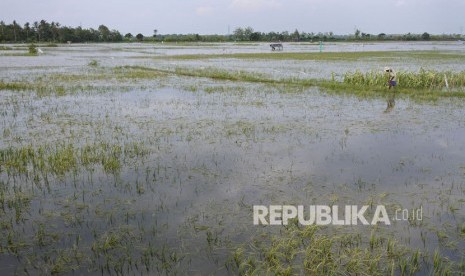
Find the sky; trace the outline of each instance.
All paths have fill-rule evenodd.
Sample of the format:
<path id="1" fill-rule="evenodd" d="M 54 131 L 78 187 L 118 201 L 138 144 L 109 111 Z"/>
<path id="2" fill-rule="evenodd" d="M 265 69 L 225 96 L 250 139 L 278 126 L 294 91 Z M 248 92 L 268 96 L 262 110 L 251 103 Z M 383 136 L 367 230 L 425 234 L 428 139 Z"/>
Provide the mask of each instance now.
<path id="1" fill-rule="evenodd" d="M 44 19 L 49 22 L 54 21 L 66 26 L 98 29 L 99 25 L 103 24 L 122 33 L 152 35 L 155 28 L 159 34 L 187 33 L 210 34 L 230 34 L 238 27 L 252 27 L 255 31 L 266 32 L 299 31 L 319 33 L 332 32 L 336 34 L 353 34 L 356 29 L 372 34 L 384 33 L 389 34 L 420 33 L 427 32 L 431 34 L 454 33 L 465 33 L 465 0 L 163 0 L 135 0 L 129 1 L 113 0 L 0 0 L 0 19 L 9 24 L 14 20 L 21 24 Z"/>

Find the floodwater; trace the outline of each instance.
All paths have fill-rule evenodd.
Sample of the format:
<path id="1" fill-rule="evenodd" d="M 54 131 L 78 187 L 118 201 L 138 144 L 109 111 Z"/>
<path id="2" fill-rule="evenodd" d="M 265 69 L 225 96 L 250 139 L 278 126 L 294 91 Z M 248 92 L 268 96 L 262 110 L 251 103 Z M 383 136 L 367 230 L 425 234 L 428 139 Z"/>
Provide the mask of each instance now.
<path id="1" fill-rule="evenodd" d="M 0 163 L 0 188 L 2 195 L 0 254 L 0 274 L 57 272 L 103 274 L 121 273 L 148 274 L 235 274 L 225 266 L 236 246 L 248 243 L 261 232 L 279 233 L 281 226 L 253 226 L 252 205 L 346 205 L 385 204 L 392 219 L 396 208 L 408 209 L 423 208 L 423 220 L 420 225 L 406 221 L 397 221 L 378 227 L 383 235 L 392 236 L 407 246 L 431 254 L 437 249 L 451 260 L 459 262 L 465 258 L 465 196 L 465 103 L 454 99 L 423 103 L 397 98 L 395 94 L 387 93 L 386 98 L 366 99 L 329 94 L 317 88 L 283 88 L 272 86 L 170 76 L 165 78 L 121 81 L 111 79 L 95 82 L 111 87 L 103 91 L 84 91 L 62 95 L 39 96 L 33 91 L 0 91 L 0 150 L 44 147 L 51 152 L 69 146 L 79 153 L 87 145 L 107 144 L 127 148 L 135 144 L 144 150 L 143 154 L 123 152 L 118 170 L 108 171 L 99 162 L 86 167 L 80 163 L 60 176 L 50 171 L 36 179 L 32 163 L 28 163 L 26 172 L 8 172 L 6 163 Z M 236 45 L 232 44 L 194 45 L 92 44 L 86 45 L 61 45 L 55 48 L 43 48 L 45 54 L 37 57 L 17 56 L 0 56 L 0 81 L 21 81 L 57 74 L 91 74 L 101 69 L 88 67 L 90 60 L 97 60 L 100 68 L 134 65 L 162 68 L 189 67 L 211 67 L 230 70 L 244 69 L 274 76 L 281 72 L 291 76 L 329 78 L 332 72 L 340 73 L 360 67 L 362 71 L 384 66 L 378 59 L 364 65 L 359 61 L 266 61 L 229 59 L 189 60 L 154 59 L 153 56 L 242 52 L 268 52 L 268 44 Z M 440 51 L 465 51 L 463 44 L 452 43 L 418 43 L 326 44 L 325 51 L 435 50 Z M 406 65 L 397 60 L 395 66 L 405 69 L 431 66 L 438 70 L 464 70 L 465 66 L 450 59 L 436 66 L 420 60 Z M 328 234 L 352 231 L 369 237 L 373 226 L 329 227 Z M 285 51 L 319 51 L 317 44 L 285 44 Z M 432 272 L 426 267 L 422 273 Z"/>

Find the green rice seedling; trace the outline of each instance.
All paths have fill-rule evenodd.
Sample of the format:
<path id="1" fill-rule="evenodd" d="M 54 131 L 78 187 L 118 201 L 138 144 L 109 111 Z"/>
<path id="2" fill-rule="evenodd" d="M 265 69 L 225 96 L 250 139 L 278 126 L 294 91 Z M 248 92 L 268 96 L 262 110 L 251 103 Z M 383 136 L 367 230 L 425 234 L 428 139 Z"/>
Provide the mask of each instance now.
<path id="1" fill-rule="evenodd" d="M 50 245 L 54 243 L 60 239 L 60 235 L 58 234 L 45 229 L 45 225 L 41 222 L 38 227 L 38 229 L 36 233 L 36 241 L 39 246 L 42 247 Z"/>
<path id="2" fill-rule="evenodd" d="M 410 261 L 410 273 L 412 273 L 412 274 L 419 270 L 420 266 L 420 260 L 419 262 L 420 254 L 420 253 L 418 249 L 412 254 Z"/>
<path id="3" fill-rule="evenodd" d="M 386 250 L 388 257 L 394 257 L 395 253 L 395 241 L 393 239 L 389 238 L 388 239 L 386 246 Z"/>
<path id="4" fill-rule="evenodd" d="M 240 247 L 236 249 L 233 254 L 232 257 L 234 261 L 236 266 L 239 267 L 240 267 L 243 261 L 244 255 L 244 249 L 241 247 Z"/>
<path id="5" fill-rule="evenodd" d="M 408 264 L 406 259 L 402 259 L 399 261 L 399 265 L 400 275 L 405 276 L 403 275 L 407 275 L 407 266 Z"/>
<path id="6" fill-rule="evenodd" d="M 98 66 L 98 61 L 96 60 L 91 60 L 88 64 L 88 66 L 94 67 Z"/>
<path id="7" fill-rule="evenodd" d="M 4 82 L 0 80 L 0 90 L 20 91 L 30 90 L 34 89 L 33 85 L 28 83 L 22 82 Z"/>
<path id="8" fill-rule="evenodd" d="M 57 146 L 52 154 L 48 156 L 48 163 L 52 172 L 57 175 L 62 176 L 69 171 L 77 169 L 77 158 L 75 148 L 71 145 L 65 145 L 63 146 Z"/>
<path id="9" fill-rule="evenodd" d="M 114 173 L 118 172 L 121 168 L 121 163 L 119 159 L 115 156 L 109 156 L 102 159 L 102 163 L 104 171 L 108 173 Z"/>
<path id="10" fill-rule="evenodd" d="M 443 230 L 437 230 L 436 232 L 438 240 L 441 241 L 445 241 L 448 237 L 447 233 Z"/>
<path id="11" fill-rule="evenodd" d="M 434 251 L 433 258 L 433 267 L 435 274 L 440 272 L 442 269 L 442 259 L 440 255 L 438 250 L 437 249 Z"/>

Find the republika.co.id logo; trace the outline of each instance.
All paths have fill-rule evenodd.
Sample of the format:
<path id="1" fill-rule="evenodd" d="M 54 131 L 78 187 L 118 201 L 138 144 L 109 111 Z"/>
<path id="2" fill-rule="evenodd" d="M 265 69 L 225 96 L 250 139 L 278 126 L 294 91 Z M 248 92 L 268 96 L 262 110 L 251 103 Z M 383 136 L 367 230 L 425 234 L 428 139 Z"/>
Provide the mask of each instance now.
<path id="1" fill-rule="evenodd" d="M 380 224 L 391 225 L 391 220 L 401 221 L 410 220 L 416 220 L 421 221 L 423 216 L 423 207 L 411 210 L 405 209 L 396 209 L 394 214 L 390 219 L 384 205 L 379 205 L 373 206 L 375 211 L 367 215 L 367 210 L 371 207 L 367 204 L 360 207 L 356 205 L 346 205 L 341 208 L 337 205 L 327 206 L 329 205 L 311 205 L 307 206 L 301 205 L 296 206 L 290 205 L 272 205 L 268 206 L 262 205 L 253 205 L 253 221 L 254 225 L 288 225 L 290 219 L 297 219 L 299 224 L 304 225 L 375 225 Z"/>

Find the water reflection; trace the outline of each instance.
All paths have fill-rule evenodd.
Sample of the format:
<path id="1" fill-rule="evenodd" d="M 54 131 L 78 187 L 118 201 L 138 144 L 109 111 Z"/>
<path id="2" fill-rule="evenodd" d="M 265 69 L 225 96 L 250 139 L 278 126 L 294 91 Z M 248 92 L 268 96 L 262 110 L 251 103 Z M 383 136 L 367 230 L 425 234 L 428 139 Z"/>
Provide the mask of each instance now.
<path id="1" fill-rule="evenodd" d="M 389 92 L 387 98 L 386 97 L 387 106 L 384 112 L 387 113 L 391 112 L 394 109 L 395 105 L 395 92 Z"/>

